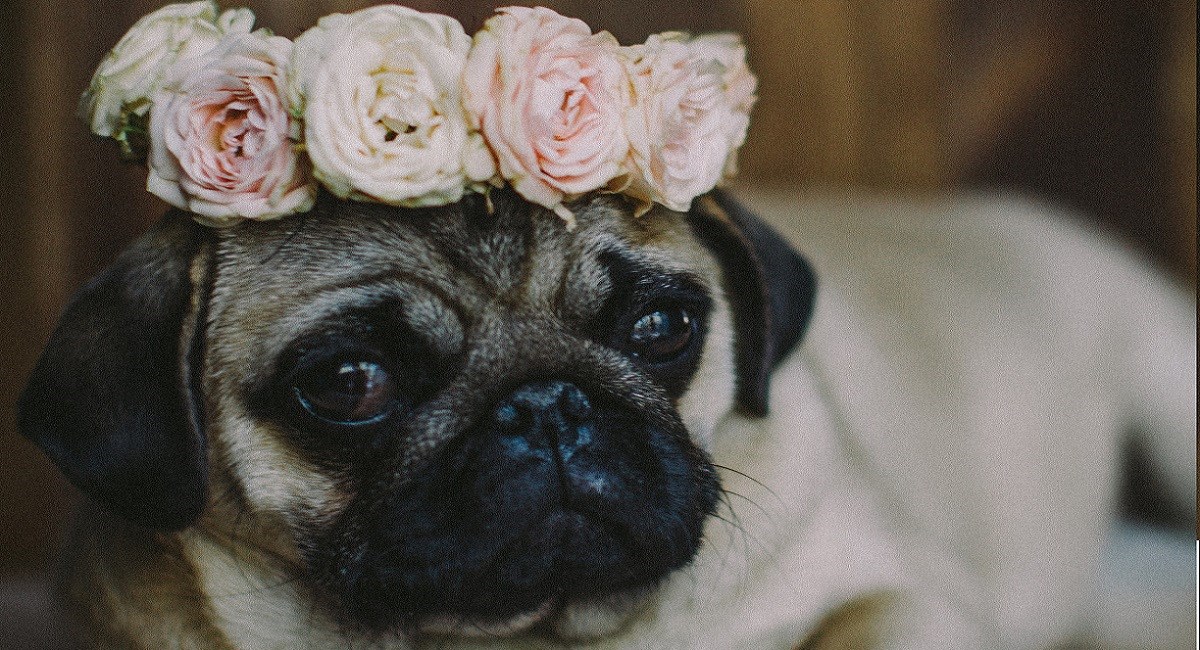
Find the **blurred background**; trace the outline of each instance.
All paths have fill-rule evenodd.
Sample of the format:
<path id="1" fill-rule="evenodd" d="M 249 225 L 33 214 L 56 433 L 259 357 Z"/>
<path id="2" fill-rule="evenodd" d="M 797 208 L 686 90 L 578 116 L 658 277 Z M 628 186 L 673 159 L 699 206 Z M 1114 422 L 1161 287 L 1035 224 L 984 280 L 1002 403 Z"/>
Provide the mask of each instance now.
<path id="1" fill-rule="evenodd" d="M 813 194 L 864 193 L 900 196 L 1003 190 L 1020 192 L 1072 209 L 1115 233 L 1193 287 L 1196 279 L 1196 0 L 639 0 L 512 2 L 431 0 L 407 3 L 416 8 L 454 14 L 473 32 L 498 4 L 543 4 L 612 32 L 626 45 L 659 31 L 732 29 L 746 34 L 761 91 L 737 184 L 796 188 Z M 67 297 L 161 214 L 165 205 L 144 191 L 144 170 L 119 163 L 115 146 L 93 138 L 74 116 L 77 99 L 98 62 L 135 20 L 164 1 L 3 0 L 0 28 L 0 373 L 0 576 L 29 573 L 49 564 L 75 494 L 43 456 L 15 433 L 14 402 Z M 375 2 L 246 0 L 263 25 L 292 38 L 324 14 L 361 8 Z"/>

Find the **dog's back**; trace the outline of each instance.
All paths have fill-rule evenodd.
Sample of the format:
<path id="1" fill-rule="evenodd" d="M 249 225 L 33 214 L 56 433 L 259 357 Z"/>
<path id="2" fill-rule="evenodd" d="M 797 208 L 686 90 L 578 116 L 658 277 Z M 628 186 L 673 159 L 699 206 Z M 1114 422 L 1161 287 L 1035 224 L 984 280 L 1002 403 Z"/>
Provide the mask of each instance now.
<path id="1" fill-rule="evenodd" d="M 1115 624 L 1103 618 L 1115 599 L 1161 598 L 1162 585 L 1103 582 L 1102 555 L 1113 534 L 1124 449 L 1133 441 L 1142 448 L 1172 501 L 1170 510 L 1194 517 L 1196 404 L 1195 301 L 1108 239 L 1038 205 L 1020 200 L 967 199 L 920 202 L 799 202 L 780 195 L 750 195 L 750 202 L 812 256 L 824 285 L 807 350 L 844 420 L 847 450 L 861 460 L 856 467 L 893 509 L 893 523 L 917 569 L 947 598 L 993 628 L 1003 647 L 1037 647 L 1047 641 L 1124 627 L 1124 636 L 1169 643 L 1192 634 L 1186 606 Z M 1155 561 L 1173 561 L 1190 576 L 1190 544 L 1183 531 Z M 1154 545 L 1126 543 L 1117 564 L 1145 562 Z M 1177 602 L 1186 603 L 1192 588 L 1185 579 L 1175 584 Z"/>

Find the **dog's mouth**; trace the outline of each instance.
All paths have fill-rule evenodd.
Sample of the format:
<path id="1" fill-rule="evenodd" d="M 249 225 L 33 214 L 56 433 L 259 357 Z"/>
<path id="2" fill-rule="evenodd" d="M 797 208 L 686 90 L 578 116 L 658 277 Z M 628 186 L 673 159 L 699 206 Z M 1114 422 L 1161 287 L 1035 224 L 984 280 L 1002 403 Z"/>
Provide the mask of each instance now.
<path id="1" fill-rule="evenodd" d="M 542 554 L 543 562 L 501 562 L 510 567 L 510 573 L 529 571 L 520 576 L 520 585 L 507 585 L 511 597 L 502 608 L 481 612 L 434 616 L 421 621 L 416 630 L 425 635 L 460 637 L 510 636 L 536 630 L 551 635 L 554 622 L 562 616 L 565 610 L 583 600 L 592 601 L 618 595 L 628 610 L 649 590 L 629 568 L 611 567 L 625 574 L 625 587 L 615 587 L 610 580 L 582 577 L 598 571 L 585 558 L 601 553 L 612 560 L 636 551 L 613 525 L 578 511 L 564 509 L 548 515 L 541 526 L 530 532 L 521 553 Z"/>
<path id="2" fill-rule="evenodd" d="M 325 543 L 314 545 L 310 558 L 322 586 L 345 622 L 377 631 L 513 634 L 534 628 L 568 606 L 645 592 L 691 561 L 700 546 L 703 523 L 716 506 L 717 480 L 707 457 L 678 431 L 648 423 L 626 408 L 596 408 L 585 417 L 559 418 L 552 433 L 526 413 L 520 435 L 510 435 L 514 428 L 496 427 L 458 439 L 404 488 L 376 498 L 359 499 Z"/>

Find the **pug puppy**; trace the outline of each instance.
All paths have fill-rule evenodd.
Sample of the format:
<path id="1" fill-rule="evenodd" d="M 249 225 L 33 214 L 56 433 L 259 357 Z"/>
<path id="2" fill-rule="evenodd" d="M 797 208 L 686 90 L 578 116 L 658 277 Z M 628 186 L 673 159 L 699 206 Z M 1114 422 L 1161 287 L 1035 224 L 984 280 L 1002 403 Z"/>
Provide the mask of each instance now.
<path id="1" fill-rule="evenodd" d="M 64 589 L 87 639 L 105 648 L 777 648 L 781 649 L 1035 647 L 1056 641 L 1087 604 L 1086 579 L 1096 562 L 1039 562 L 1045 581 L 1080 588 L 1078 594 L 1056 594 L 1058 609 L 1020 621 L 1005 609 L 1010 577 L 954 542 L 993 528 L 967 520 L 957 530 L 935 530 L 954 516 L 923 500 L 944 490 L 914 486 L 911 500 L 888 480 L 904 466 L 877 471 L 875 437 L 908 433 L 919 443 L 945 429 L 921 430 L 892 387 L 879 387 L 878 413 L 857 400 L 852 378 L 872 349 L 836 296 L 821 308 L 829 319 L 814 346 L 800 345 L 817 302 L 814 270 L 778 233 L 719 191 L 701 198 L 687 215 L 660 208 L 640 219 L 620 196 L 594 195 L 573 205 L 577 229 L 504 189 L 442 208 L 412 210 L 322 198 L 307 216 L 213 230 L 173 212 L 74 297 L 45 350 L 20 404 L 20 426 L 89 498 L 68 547 Z M 1090 517 L 1105 508 L 1107 474 L 1077 491 Z M 1020 487 L 1021 495 L 1054 487 L 1045 481 Z M 1050 532 L 1079 520 L 1041 520 Z M 889 416 L 913 430 L 889 429 Z"/>

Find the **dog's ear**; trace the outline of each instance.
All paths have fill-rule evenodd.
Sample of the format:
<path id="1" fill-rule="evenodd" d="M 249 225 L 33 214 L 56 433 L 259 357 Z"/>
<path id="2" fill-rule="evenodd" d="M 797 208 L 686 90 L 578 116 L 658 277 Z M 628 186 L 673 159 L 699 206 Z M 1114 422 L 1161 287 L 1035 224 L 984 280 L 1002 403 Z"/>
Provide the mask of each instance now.
<path id="1" fill-rule="evenodd" d="M 209 234 L 184 213 L 173 212 L 119 256 L 113 264 L 80 289 L 69 304 L 36 365 L 19 403 L 19 428 L 24 435 L 41 447 L 74 485 L 91 498 L 138 525 L 167 530 L 183 528 L 197 517 L 205 502 L 206 446 L 191 370 L 198 352 L 194 334 L 204 321 L 204 280 L 194 281 L 191 269 Z"/>
<path id="2" fill-rule="evenodd" d="M 731 306 L 736 339 L 734 351 L 737 374 L 737 404 L 749 415 L 764 416 L 768 411 L 769 384 L 771 371 L 798 343 L 807 327 L 814 307 L 817 277 L 809 263 L 774 230 L 721 190 L 715 190 L 695 201 L 689 216 L 695 232 L 716 257 L 724 272 L 726 294 Z"/>

